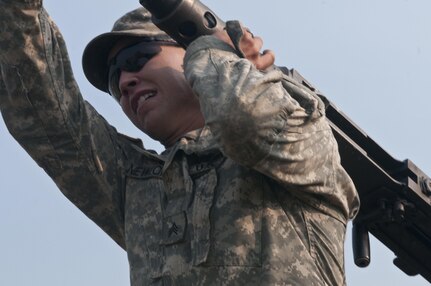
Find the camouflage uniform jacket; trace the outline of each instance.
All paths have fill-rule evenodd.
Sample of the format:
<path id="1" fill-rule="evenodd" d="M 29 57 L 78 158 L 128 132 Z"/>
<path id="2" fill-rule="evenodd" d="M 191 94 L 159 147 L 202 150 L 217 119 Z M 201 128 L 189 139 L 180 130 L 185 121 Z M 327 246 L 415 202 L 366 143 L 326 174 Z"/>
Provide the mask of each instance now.
<path id="1" fill-rule="evenodd" d="M 11 133 L 33 158 L 53 179 L 63 194 L 129 253 L 131 285 L 341 285 L 345 283 L 343 249 L 346 222 L 356 214 L 359 202 L 353 183 L 340 165 L 336 144 L 324 115 L 323 104 L 315 94 L 291 77 L 285 76 L 277 69 L 263 73 L 254 69 L 248 61 L 241 59 L 226 45 L 210 37 L 204 37 L 194 42 L 188 49 L 185 61 L 186 75 L 200 99 L 208 126 L 185 135 L 174 146 L 161 155 L 145 150 L 140 142 L 117 133 L 81 96 L 73 77 L 63 38 L 54 24 L 41 6 L 41 0 L 0 0 L 0 62 L 1 66 L 0 103 L 2 115 Z"/>

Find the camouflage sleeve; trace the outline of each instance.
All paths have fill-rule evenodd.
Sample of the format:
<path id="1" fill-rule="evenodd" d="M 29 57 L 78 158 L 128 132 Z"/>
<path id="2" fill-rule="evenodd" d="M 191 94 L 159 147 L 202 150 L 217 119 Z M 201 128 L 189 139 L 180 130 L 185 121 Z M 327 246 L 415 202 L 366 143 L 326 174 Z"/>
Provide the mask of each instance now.
<path id="1" fill-rule="evenodd" d="M 121 179 L 117 169 L 118 161 L 115 156 L 115 140 L 116 133 L 94 109 L 83 100 L 73 76 L 64 41 L 59 31 L 42 6 L 42 1 L 18 0 L 0 0 L 0 79 L 0 110 L 9 131 L 12 135 L 32 157 L 53 179 L 66 197 L 70 200 L 95 222 L 121 246 L 124 247 L 123 222 Z"/>
<path id="2" fill-rule="evenodd" d="M 211 36 L 205 36 L 195 41 L 188 47 L 185 60 L 185 70 L 186 76 L 199 98 L 206 122 L 226 155 L 241 164 L 259 171 L 284 185 L 286 189 L 296 193 L 319 208 L 344 221 L 356 214 L 358 203 L 356 191 L 350 178 L 341 166 L 337 145 L 324 113 L 324 104 L 313 92 L 286 75 L 276 68 L 266 71 L 259 71 L 248 60 L 240 58 L 230 46 Z"/>

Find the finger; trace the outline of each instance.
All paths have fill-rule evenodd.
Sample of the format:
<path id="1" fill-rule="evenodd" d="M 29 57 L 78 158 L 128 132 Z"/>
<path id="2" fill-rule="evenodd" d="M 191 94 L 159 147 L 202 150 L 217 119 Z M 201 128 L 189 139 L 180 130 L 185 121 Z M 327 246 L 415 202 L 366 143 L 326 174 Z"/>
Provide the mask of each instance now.
<path id="1" fill-rule="evenodd" d="M 254 34 L 250 31 L 251 30 L 245 27 L 243 27 L 243 36 L 247 38 L 254 38 Z"/>
<path id="2" fill-rule="evenodd" d="M 256 39 L 260 39 L 261 40 L 259 37 L 255 37 L 253 33 L 247 28 L 243 28 L 243 34 L 242 41 L 244 41 L 246 43 L 253 43 Z"/>
<path id="3" fill-rule="evenodd" d="M 243 52 L 246 57 L 252 57 L 258 55 L 263 46 L 263 41 L 260 37 L 256 37 L 252 38 L 250 34 L 247 34 L 241 41 L 240 46 Z"/>
<path id="4" fill-rule="evenodd" d="M 262 70 L 264 70 L 268 68 L 274 64 L 275 60 L 275 55 L 273 51 L 269 50 L 265 50 L 260 56 L 255 59 L 254 63 L 257 69 Z"/>

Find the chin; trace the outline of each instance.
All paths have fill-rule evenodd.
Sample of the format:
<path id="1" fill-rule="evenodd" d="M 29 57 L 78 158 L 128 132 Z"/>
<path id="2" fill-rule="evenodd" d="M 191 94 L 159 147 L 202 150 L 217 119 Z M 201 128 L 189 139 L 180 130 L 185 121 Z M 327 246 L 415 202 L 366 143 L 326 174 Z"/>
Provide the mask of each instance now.
<path id="1" fill-rule="evenodd" d="M 164 138 L 163 134 L 160 134 L 160 128 L 159 128 L 155 130 L 150 128 L 151 129 L 145 128 L 140 128 L 141 132 L 142 131 L 148 136 L 152 139 L 162 143 L 164 142 L 163 138 Z"/>

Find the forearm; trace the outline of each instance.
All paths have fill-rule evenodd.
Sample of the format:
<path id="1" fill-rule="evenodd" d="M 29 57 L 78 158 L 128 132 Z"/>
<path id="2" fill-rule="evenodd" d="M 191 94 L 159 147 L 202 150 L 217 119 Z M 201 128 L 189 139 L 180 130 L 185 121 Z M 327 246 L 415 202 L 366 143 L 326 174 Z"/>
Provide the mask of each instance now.
<path id="1" fill-rule="evenodd" d="M 356 192 L 350 179 L 341 166 L 336 142 L 325 116 L 323 103 L 313 91 L 293 78 L 282 74 L 278 69 L 264 72 L 259 71 L 247 60 L 238 58 L 229 46 L 210 38 L 205 39 L 201 38 L 190 46 L 186 56 L 185 67 L 186 75 L 199 98 L 206 122 L 226 155 L 241 164 L 259 171 L 283 185 L 286 191 L 294 192 L 325 212 L 344 222 L 356 209 Z"/>
<path id="2" fill-rule="evenodd" d="M 5 89 L 0 96 L 0 105 L 1 111 L 10 132 L 32 155 L 36 154 L 45 155 L 49 152 L 47 144 L 38 144 L 34 141 L 44 138 L 52 143 L 59 139 L 76 141 L 79 136 L 78 131 L 71 123 L 79 121 L 82 114 L 85 110 L 84 103 L 74 80 L 64 42 L 57 29 L 41 6 L 40 1 L 25 1 L 18 4 L 3 4 L 0 20 L 2 29 L 0 35 L 2 41 L 0 57 L 1 73 Z M 56 140 L 50 141 L 53 136 Z M 30 150 L 34 148 L 40 150 Z"/>
<path id="3" fill-rule="evenodd" d="M 195 91 L 199 97 L 206 122 L 209 126 L 227 155 L 245 165 L 252 167 L 271 152 L 271 148 L 279 136 L 284 130 L 288 121 L 296 121 L 298 125 L 303 124 L 309 116 L 297 102 L 291 98 L 282 85 L 283 73 L 276 69 L 266 72 L 259 71 L 247 60 L 238 58 L 233 49 L 214 38 L 209 37 L 205 40 L 199 40 L 190 47 L 187 53 L 185 64 L 186 75 Z"/>
<path id="4" fill-rule="evenodd" d="M 54 180 L 64 194 L 88 216 L 98 224 L 120 244 L 123 244 L 121 204 L 121 185 L 117 168 L 115 144 L 108 144 L 113 140 L 110 132 L 111 128 L 99 114 L 88 104 L 83 99 L 74 79 L 65 44 L 61 34 L 42 6 L 40 1 L 12 1 L 0 0 L 1 7 L 0 12 L 0 66 L 1 70 L 0 99 L 0 109 L 5 122 L 10 132 L 32 157 Z"/>

